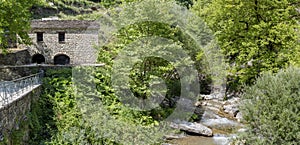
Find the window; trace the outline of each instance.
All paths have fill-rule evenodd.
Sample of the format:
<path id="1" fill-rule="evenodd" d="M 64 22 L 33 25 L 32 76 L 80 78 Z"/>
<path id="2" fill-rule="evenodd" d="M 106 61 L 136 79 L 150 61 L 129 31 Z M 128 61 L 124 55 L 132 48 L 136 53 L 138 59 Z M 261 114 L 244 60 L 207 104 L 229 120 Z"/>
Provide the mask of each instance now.
<path id="1" fill-rule="evenodd" d="M 65 32 L 60 32 L 58 33 L 59 37 L 58 35 L 59 41 L 60 42 L 65 42 Z"/>
<path id="2" fill-rule="evenodd" d="M 43 32 L 37 32 L 37 41 L 39 42 L 43 41 Z"/>

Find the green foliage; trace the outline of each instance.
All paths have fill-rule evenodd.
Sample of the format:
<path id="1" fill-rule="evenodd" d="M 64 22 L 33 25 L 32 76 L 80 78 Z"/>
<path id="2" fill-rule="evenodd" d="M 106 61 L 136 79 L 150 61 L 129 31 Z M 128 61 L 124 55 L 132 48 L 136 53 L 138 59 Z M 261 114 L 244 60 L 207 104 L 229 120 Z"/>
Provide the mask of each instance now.
<path id="1" fill-rule="evenodd" d="M 38 3 L 38 1 L 36 0 L 1 0 L 0 3 L 0 48 L 3 49 L 8 47 L 8 42 L 10 41 L 15 42 L 18 40 L 19 43 L 23 43 L 22 42 L 26 44 L 30 43 L 30 40 L 27 33 L 29 29 L 30 25 L 30 17 L 31 17 L 30 13 L 30 9 L 33 5 Z M 15 37 L 17 33 L 18 34 L 20 38 Z"/>
<path id="2" fill-rule="evenodd" d="M 158 143 L 162 141 L 162 135 L 167 132 L 163 128 L 157 127 L 159 125 L 157 121 L 152 118 L 147 112 L 136 111 L 120 102 L 119 97 L 115 94 L 114 90 L 111 85 L 111 77 L 110 66 L 106 66 L 98 68 L 86 68 L 88 67 L 73 69 L 74 84 L 77 89 L 77 96 L 80 101 L 78 105 L 83 112 L 83 117 L 87 124 L 91 126 L 91 130 L 97 133 L 97 136 L 108 137 L 107 141 L 105 143 L 108 141 L 115 143 L 128 144 L 132 144 L 133 142 L 137 144 L 153 144 Z M 93 90 L 96 88 L 98 90 Z"/>
<path id="3" fill-rule="evenodd" d="M 99 62 L 105 63 L 105 67 L 98 68 L 93 75 L 97 77 L 94 80 L 97 89 L 100 94 L 98 95 L 103 105 L 104 110 L 108 110 L 108 113 L 121 120 L 121 122 L 115 121 L 116 124 L 120 124 L 119 127 L 125 127 L 121 124 L 127 123 L 128 125 L 135 124 L 139 126 L 139 124 L 146 127 L 153 127 L 157 126 L 158 122 L 157 120 L 162 120 L 169 116 L 172 113 L 175 106 L 164 108 L 162 104 L 160 104 L 161 109 L 154 109 L 146 111 L 139 111 L 132 108 L 123 103 L 118 95 L 112 86 L 112 79 L 116 80 L 118 78 L 121 83 L 124 76 L 130 76 L 129 86 L 122 86 L 125 87 L 129 87 L 134 94 L 136 98 L 149 99 L 150 92 L 149 87 L 152 82 L 153 78 L 158 77 L 162 79 L 166 83 L 167 89 L 166 96 L 169 99 L 175 96 L 180 96 L 180 91 L 181 89 L 179 77 L 173 65 L 161 58 L 153 57 L 147 57 L 134 64 L 129 72 L 121 73 L 121 77 L 115 76 L 112 78 L 113 67 L 118 65 L 117 58 L 121 52 L 134 55 L 136 56 L 136 50 L 133 50 L 138 47 L 132 43 L 148 37 L 156 37 L 168 39 L 174 43 L 174 45 L 166 47 L 172 47 L 174 52 L 181 52 L 178 50 L 185 50 L 194 62 L 196 67 L 202 72 L 203 65 L 200 63 L 203 58 L 201 56 L 202 53 L 191 37 L 178 27 L 176 27 L 176 24 L 172 25 L 164 23 L 152 21 L 145 21 L 137 20 L 137 22 L 120 28 L 117 32 L 113 34 L 113 38 L 111 38 L 109 43 L 99 49 L 98 58 Z M 149 5 L 144 5 L 133 10 L 129 8 L 124 14 L 125 17 L 120 17 L 126 21 L 133 19 L 127 18 L 133 15 L 126 15 L 125 13 L 130 11 L 137 11 L 141 9 L 151 8 Z M 155 46 L 151 49 L 151 44 L 140 51 L 150 52 L 148 51 L 162 50 L 156 48 L 165 47 L 164 45 L 155 42 Z M 153 138 L 157 138 L 155 136 L 159 137 L 158 133 L 153 134 L 151 131 L 147 134 Z M 191 62 L 184 60 L 183 64 L 191 64 Z M 108 124 L 102 127 L 106 128 L 105 126 L 111 126 L 110 123 L 104 123 L 102 124 Z M 137 130 L 143 129 L 143 127 L 134 127 Z M 131 61 L 135 61 L 136 57 L 131 57 Z M 90 119 L 99 115 L 90 115 Z M 114 130 L 119 130 L 118 128 L 110 127 Z M 152 42 L 145 41 L 144 45 Z M 134 49 L 132 50 L 127 50 L 127 47 Z M 159 131 L 163 134 L 167 132 Z M 88 75 L 78 75 L 81 76 L 90 76 Z M 105 119 L 96 119 L 100 121 Z M 148 15 L 152 15 L 150 11 Z M 177 48 L 173 46 L 177 44 Z M 122 130 L 129 130 L 125 128 Z M 143 140 L 145 138 L 138 138 Z M 111 14 L 115 14 L 112 11 Z M 117 25 L 122 25 L 118 23 Z"/>
<path id="4" fill-rule="evenodd" d="M 34 19 L 41 19 L 41 18 L 57 16 L 61 19 L 74 20 L 96 20 L 96 16 L 99 16 L 103 9 L 103 6 L 98 2 L 100 1 L 92 0 L 48 0 L 40 1 L 40 3 L 33 6 L 31 10 Z"/>
<path id="5" fill-rule="evenodd" d="M 101 3 L 101 4 L 107 8 L 117 6 L 123 3 L 124 5 L 124 3 L 133 2 L 137 2 L 142 0 L 102 0 Z M 190 8 L 193 4 L 193 0 L 176 0 L 178 3 L 188 8 Z"/>
<path id="6" fill-rule="evenodd" d="M 188 8 L 192 7 L 193 5 L 193 0 L 176 0 L 178 3 Z"/>
<path id="7" fill-rule="evenodd" d="M 129 44 L 135 41 L 145 37 L 159 37 L 168 39 L 173 41 L 173 43 L 181 47 L 182 50 L 185 50 L 194 62 L 193 62 L 199 74 L 203 75 L 203 78 L 200 83 L 209 82 L 210 80 L 207 69 L 206 70 L 207 65 L 204 60 L 203 53 L 194 41 L 192 37 L 184 32 L 180 27 L 173 26 L 163 23 L 159 22 L 147 21 L 143 21 L 145 22 L 140 22 L 124 27 L 118 31 L 115 35 L 116 39 L 112 42 L 100 50 L 100 55 L 104 52 L 110 52 L 104 56 L 99 56 L 104 58 L 111 57 L 109 61 L 103 60 L 100 57 L 99 61 L 105 63 L 109 65 L 113 62 L 112 58 L 116 57 L 119 51 L 120 51 Z M 147 59 L 152 63 L 146 67 L 154 70 L 151 72 L 155 72 L 161 75 L 171 73 L 172 70 L 173 80 L 175 73 L 174 66 L 166 64 L 165 60 L 158 61 L 158 58 Z M 153 65 L 155 64 L 161 67 L 159 69 L 151 68 L 156 66 Z M 182 64 L 188 64 L 192 63 L 187 61 Z M 209 90 L 202 89 L 200 90 L 204 92 Z M 166 80 L 172 79 L 172 78 L 163 78 Z M 139 67 L 139 64 L 134 66 Z M 176 51 L 174 47 L 174 53 Z M 143 72 L 141 69 L 139 72 Z M 148 49 L 153 49 L 152 47 Z M 171 77 L 166 75 L 164 76 Z M 179 88 L 175 88 L 178 90 Z M 147 50 L 144 51 L 147 52 Z"/>
<path id="8" fill-rule="evenodd" d="M 275 72 L 282 68 L 284 68 L 290 64 L 295 62 L 299 51 L 298 39 L 296 30 L 299 29 L 299 25 L 297 21 L 299 14 L 296 10 L 300 6 L 297 0 L 272 1 L 266 0 L 206 0 L 204 1 L 197 1 L 193 9 L 197 14 L 203 18 L 214 32 L 220 46 L 227 59 L 227 61 L 230 65 L 228 82 L 231 89 L 238 89 L 242 83 L 252 84 L 257 76 L 262 72 L 269 70 L 271 70 Z"/>
<path id="9" fill-rule="evenodd" d="M 99 56 L 99 61 L 105 63 L 107 69 L 105 73 L 98 74 L 98 76 L 103 79 L 98 84 L 104 87 L 100 87 L 99 91 L 105 94 L 107 100 L 107 94 L 111 94 L 115 93 L 111 89 L 107 90 L 108 86 L 111 86 L 110 82 L 111 78 L 110 74 L 112 70 L 113 60 L 121 50 L 129 44 L 140 38 L 151 36 L 157 36 L 170 39 L 182 46 L 181 50 L 182 49 L 188 50 L 188 53 L 192 56 L 191 58 L 196 62 L 196 66 L 201 67 L 200 62 L 196 60 L 197 53 L 202 53 L 196 51 L 196 46 L 191 40 L 191 38 L 186 35 L 178 28 L 173 28 L 166 24 L 155 22 L 143 22 L 135 24 L 123 28 L 116 34 L 117 40 L 100 49 Z M 180 92 L 181 88 L 179 77 L 173 65 L 172 65 L 165 60 L 160 58 L 154 57 L 147 57 L 141 62 L 134 64 L 132 69 L 129 74 L 122 74 L 125 75 L 129 75 L 131 79 L 130 82 L 130 86 L 131 90 L 137 98 L 149 99 L 150 92 L 149 88 L 150 82 L 154 76 L 161 78 L 166 83 L 167 89 L 166 95 L 167 99 L 171 99 L 171 98 L 176 96 L 180 96 Z M 172 112 L 172 108 L 165 108 L 161 103 L 160 105 L 164 109 L 154 109 L 150 111 L 143 111 L 141 116 L 150 115 L 156 119 L 163 119 L 167 117 Z M 190 62 L 186 61 L 181 63 L 189 64 Z M 109 96 L 113 96 L 117 98 L 119 96 L 111 95 Z M 139 118 L 139 116 L 136 116 L 132 118 Z M 199 72 L 205 72 L 199 69 Z M 175 47 L 173 51 L 176 52 Z M 151 51 L 146 49 L 145 49 L 145 51 Z M 104 89 L 108 91 L 103 92 Z M 135 45 L 130 47 L 136 47 Z M 165 97 L 164 95 L 159 97 Z M 129 53 L 134 53 L 133 51 Z M 155 48 L 148 48 L 151 49 Z"/>
<path id="10" fill-rule="evenodd" d="M 32 105 L 32 110 L 29 115 L 30 123 L 30 144 L 119 144 L 118 141 L 125 140 L 124 144 L 128 144 L 133 142 L 133 140 L 142 140 L 155 143 L 162 139 L 160 133 L 157 134 L 147 131 L 147 128 L 158 124 L 151 117 L 139 112 L 132 111 L 117 101 L 111 89 L 100 76 L 105 73 L 98 69 L 103 69 L 102 67 L 97 69 L 88 67 L 86 68 L 72 68 L 57 70 L 47 70 L 43 83 L 43 91 L 42 95 L 38 101 Z M 151 135 L 152 141 L 146 138 L 132 136 L 132 132 L 139 135 L 144 134 Z M 95 88 L 97 86 L 100 92 L 98 92 Z M 93 78 L 95 74 L 98 79 Z M 95 82 L 100 83 L 95 86 Z"/>
<path id="11" fill-rule="evenodd" d="M 68 15 L 63 13 L 60 13 L 60 17 L 65 20 L 98 20 L 96 19 L 100 17 L 98 16 L 101 16 L 103 12 L 99 11 L 101 12 L 96 12 L 85 14 L 81 14 L 73 16 Z"/>
<path id="12" fill-rule="evenodd" d="M 26 144 L 28 143 L 26 139 L 27 139 L 29 130 L 29 120 L 27 119 L 22 118 L 19 120 L 15 120 L 18 127 L 17 127 L 12 130 L 8 130 L 4 132 L 3 131 L 4 137 L 3 141 L 0 141 L 0 145 L 15 144 Z"/>
<path id="13" fill-rule="evenodd" d="M 41 105 L 46 103 L 47 108 L 41 108 L 41 110 L 48 110 L 51 118 L 43 120 L 44 114 L 38 111 L 32 117 L 42 121 L 37 123 L 40 132 L 44 131 L 49 133 L 44 142 L 51 144 L 117 144 L 121 140 L 123 144 L 130 144 L 133 142 L 139 144 L 155 144 L 160 143 L 162 139 L 162 135 L 168 132 L 163 123 L 158 121 L 167 118 L 173 111 L 176 103 L 167 107 L 160 104 L 161 109 L 154 109 L 146 111 L 141 111 L 133 109 L 122 102 L 112 85 L 112 79 L 120 79 L 118 78 L 112 78 L 112 74 L 115 60 L 119 53 L 131 44 L 138 40 L 149 37 L 156 37 L 168 39 L 173 44 L 167 45 L 155 44 L 151 51 L 163 48 L 172 48 L 174 52 L 182 52 L 179 50 L 184 50 L 191 59 L 182 59 L 182 62 L 177 62 L 172 64 L 163 58 L 152 57 L 148 57 L 134 64 L 128 74 L 121 75 L 128 75 L 131 79 L 128 85 L 137 98 L 149 98 L 150 91 L 149 85 L 157 83 L 156 79 L 159 78 L 166 82 L 166 89 L 160 88 L 166 95 L 168 100 L 176 96 L 180 96 L 181 86 L 177 70 L 175 68 L 178 63 L 195 66 L 199 73 L 206 73 L 204 70 L 203 53 L 193 38 L 178 27 L 175 19 L 176 22 L 169 24 L 153 21 L 139 21 L 121 28 L 113 35 L 108 44 L 100 48 L 98 54 L 99 54 L 98 61 L 104 63 L 105 66 L 96 68 L 84 67 L 79 67 L 73 68 L 72 73 L 68 70 L 55 71 L 53 72 L 47 71 L 45 80 L 43 97 Z M 191 32 L 195 32 L 201 31 L 201 44 L 206 45 L 207 41 L 212 37 L 206 36 L 207 32 L 202 21 L 198 23 L 194 23 L 189 27 L 198 28 Z M 147 5 L 139 5 L 138 10 L 142 10 L 153 9 L 148 15 L 156 11 L 150 3 Z M 129 20 L 130 15 L 125 14 L 122 19 Z M 186 97 L 196 95 L 190 95 L 194 92 L 187 92 Z M 189 81 L 196 82 L 190 78 L 184 77 Z M 47 124 L 46 127 L 39 127 L 42 124 Z M 147 52 L 148 48 L 141 51 Z M 167 19 L 171 18 L 163 15 Z M 160 4 L 158 0 L 156 4 Z M 130 9 L 134 11 L 138 9 Z M 39 118 L 40 114 L 42 118 Z"/>
<path id="14" fill-rule="evenodd" d="M 253 86 L 247 87 L 244 95 L 243 96 L 244 102 L 241 106 L 243 117 L 247 124 L 248 129 L 238 140 L 242 140 L 248 144 L 258 144 L 256 145 L 265 144 L 283 144 L 287 145 L 298 144 L 300 141 L 300 117 L 299 119 L 300 113 L 299 109 L 300 107 L 300 68 L 289 68 L 286 70 L 280 71 L 276 74 L 272 73 L 264 73 L 257 81 Z"/>
<path id="15" fill-rule="evenodd" d="M 21 122 L 20 120 L 20 123 L 18 127 L 19 128 L 13 131 L 12 132 L 11 140 L 11 144 L 25 144 L 26 142 L 27 134 L 29 130 L 28 127 L 28 122 L 30 121 L 26 120 L 22 120 Z"/>
<path id="16" fill-rule="evenodd" d="M 95 130 L 91 130 L 91 124 L 89 124 L 83 120 L 81 110 L 78 108 L 77 101 L 74 94 L 74 89 L 72 81 L 72 68 L 57 70 L 47 70 L 45 77 L 43 81 L 43 90 L 42 95 L 38 101 L 32 105 L 32 110 L 30 116 L 31 123 L 30 124 L 30 144 L 100 144 L 109 144 L 110 140 L 108 139 L 103 139 L 102 136 L 97 136 Z"/>
<path id="17" fill-rule="evenodd" d="M 140 1 L 138 0 L 102 0 L 101 3 L 103 6 L 107 8 L 117 6 L 123 3 L 129 2 Z"/>
<path id="18" fill-rule="evenodd" d="M 49 69 L 45 75 L 45 77 L 43 81 L 42 95 L 40 97 L 37 102 L 33 103 L 32 108 L 32 109 L 29 116 L 31 121 L 30 128 L 31 128 L 30 135 L 30 140 L 31 144 L 44 144 L 49 141 L 50 141 L 53 134 L 55 134 L 60 126 L 57 126 L 56 121 L 57 120 L 60 113 L 60 109 L 56 103 L 58 103 L 59 99 L 59 98 L 64 99 L 65 97 L 61 95 L 64 94 L 65 89 L 68 82 L 67 80 L 70 80 L 70 70 L 57 71 L 59 72 L 55 73 L 55 71 L 50 71 Z M 67 102 L 74 101 L 72 100 L 68 100 Z M 68 110 L 72 109 L 71 106 Z M 59 110 L 56 111 L 55 109 L 59 109 Z M 58 95 L 57 97 L 56 99 L 56 95 Z"/>
<path id="19" fill-rule="evenodd" d="M 116 95 L 111 83 L 112 66 L 108 64 L 112 64 L 112 59 L 113 57 L 111 51 L 110 51 L 103 50 L 99 52 L 99 57 L 97 58 L 103 62 L 107 62 L 105 66 L 96 70 L 94 76 L 95 76 L 94 81 L 96 85 L 97 90 L 98 90 L 101 101 L 106 109 L 112 114 L 116 115 L 125 120 L 130 122 L 140 124 L 152 126 L 157 124 L 157 120 L 156 122 L 150 115 L 149 117 L 149 112 L 143 112 L 135 111 L 126 106 L 120 102 L 120 98 Z M 134 89 L 133 92 L 138 92 L 136 97 L 143 97 L 141 96 L 149 90 L 145 90 L 143 86 L 145 82 L 142 80 L 136 79 L 137 75 L 133 76 L 131 76 L 136 78 L 133 80 L 139 81 L 138 84 L 133 84 L 138 86 L 131 87 Z"/>
<path id="20" fill-rule="evenodd" d="M 179 15 L 174 16 L 172 13 L 166 15 L 158 13 L 158 11 L 171 11 L 177 8 L 171 7 L 163 7 L 163 5 L 175 5 L 175 2 L 165 2 L 156 9 L 154 7 L 162 1 L 154 1 L 152 2 L 145 2 L 138 5 L 136 7 L 131 5 L 124 7 L 122 12 L 109 12 L 111 18 L 120 22 L 112 22 L 119 28 L 117 32 L 114 33 L 109 43 L 99 49 L 99 53 L 98 61 L 106 64 L 104 68 L 101 68 L 102 73 L 96 74 L 99 79 L 97 87 L 101 93 L 105 94 L 103 100 L 108 100 L 108 98 L 116 98 L 110 100 L 116 100 L 116 104 L 120 101 L 119 97 L 111 87 L 112 85 L 110 81 L 113 79 L 122 83 L 127 81 L 123 76 L 130 76 L 130 85 L 121 85 L 125 88 L 129 87 L 134 94 L 136 98 L 149 99 L 149 95 L 151 94 L 150 85 L 157 83 L 152 81 L 157 77 L 164 81 L 166 85 L 166 101 L 170 101 L 171 99 L 181 95 L 181 89 L 180 78 L 175 67 L 178 63 L 195 66 L 199 74 L 202 74 L 201 83 L 211 81 L 206 70 L 207 65 L 203 60 L 203 52 L 191 34 L 185 31 L 184 27 L 192 27 L 192 32 L 197 33 L 195 37 L 200 37 L 201 41 L 200 43 L 205 45 L 211 38 L 202 21 L 193 23 L 188 26 L 178 26 L 178 24 L 184 23 L 186 19 L 188 19 L 187 21 L 193 21 Z M 176 52 L 178 52 L 178 58 L 183 50 L 187 53 L 191 60 L 187 59 L 171 64 L 166 58 L 148 57 L 138 60 L 139 53 L 144 54 L 155 51 L 162 51 L 166 48 L 170 48 L 171 52 L 175 52 L 173 57 L 176 57 Z M 148 111 L 138 112 L 146 116 L 150 115 L 155 119 L 164 119 L 172 113 L 176 103 L 170 103 L 171 108 L 164 107 L 164 104 L 160 104 L 161 109 L 155 109 Z M 153 43 L 150 39 L 154 37 L 171 41 L 173 45 L 165 45 L 162 43 Z M 121 62 L 117 62 L 120 53 L 124 53 L 130 55 L 130 60 Z M 115 76 L 112 78 L 111 74 L 113 70 L 113 66 L 120 68 L 120 76 Z M 130 71 L 125 71 L 127 70 L 118 64 L 130 64 L 130 61 L 134 62 Z M 128 21 L 134 22 L 127 25 L 121 22 L 130 22 Z M 139 46 L 143 46 L 143 48 L 138 53 Z M 143 44 L 139 45 L 139 42 L 143 38 Z M 119 105 L 112 105 L 119 109 Z M 107 97 L 107 94 L 111 94 L 111 97 Z M 188 76 L 188 74 L 183 74 L 181 75 Z M 174 19 L 173 17 L 177 17 L 179 19 Z M 139 118 L 139 116 L 135 116 L 134 118 Z M 188 97 L 189 94 L 183 97 Z M 113 102 L 111 101 L 103 101 L 106 102 Z"/>

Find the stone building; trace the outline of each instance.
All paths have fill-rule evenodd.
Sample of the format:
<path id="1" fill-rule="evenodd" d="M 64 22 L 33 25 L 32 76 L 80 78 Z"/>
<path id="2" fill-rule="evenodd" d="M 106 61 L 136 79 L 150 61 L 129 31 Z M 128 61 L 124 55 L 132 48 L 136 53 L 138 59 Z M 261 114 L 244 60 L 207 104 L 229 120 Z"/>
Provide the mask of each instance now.
<path id="1" fill-rule="evenodd" d="M 94 47 L 98 42 L 98 35 L 99 25 L 94 21 L 68 20 L 33 20 L 31 23 L 31 30 L 29 33 L 29 35 L 32 40 L 32 45 L 25 46 L 28 50 L 31 56 L 31 63 L 36 63 L 59 64 L 63 65 L 66 64 L 83 64 L 94 63 L 96 62 L 97 54 L 96 50 Z"/>

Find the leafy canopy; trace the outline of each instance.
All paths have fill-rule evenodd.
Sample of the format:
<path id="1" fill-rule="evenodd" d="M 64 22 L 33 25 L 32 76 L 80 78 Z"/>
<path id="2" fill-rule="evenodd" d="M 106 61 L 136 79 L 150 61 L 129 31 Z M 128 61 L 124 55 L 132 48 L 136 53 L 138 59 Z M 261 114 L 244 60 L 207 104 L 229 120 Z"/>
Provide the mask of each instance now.
<path id="1" fill-rule="evenodd" d="M 230 76 L 229 83 L 230 87 L 235 88 L 243 83 L 250 84 L 254 82 L 256 76 L 258 76 L 262 71 L 271 70 L 275 72 L 282 68 L 283 68 L 294 62 L 299 50 L 298 39 L 296 30 L 300 27 L 296 19 L 299 18 L 299 14 L 295 8 L 299 8 L 300 3 L 296 0 L 271 1 L 269 0 L 205 0 L 203 1 L 197 1 L 192 9 L 206 21 L 209 26 L 214 32 L 220 46 L 227 59 L 227 61 L 231 66 L 229 68 Z"/>
<path id="2" fill-rule="evenodd" d="M 39 4 L 38 0 L 1 0 L 0 3 L 0 48 L 4 48 L 8 47 L 8 41 L 16 41 L 17 37 L 16 36 L 17 33 L 19 37 L 19 42 L 28 43 L 30 42 L 27 32 L 30 27 L 30 19 L 31 15 L 30 12 L 30 8 L 35 4 Z"/>

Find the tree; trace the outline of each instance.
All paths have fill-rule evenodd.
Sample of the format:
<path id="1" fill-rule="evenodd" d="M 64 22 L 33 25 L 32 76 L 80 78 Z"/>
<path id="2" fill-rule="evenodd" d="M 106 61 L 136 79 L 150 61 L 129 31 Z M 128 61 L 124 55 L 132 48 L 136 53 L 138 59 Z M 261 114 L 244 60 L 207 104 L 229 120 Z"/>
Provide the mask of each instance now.
<path id="1" fill-rule="evenodd" d="M 30 8 L 35 4 L 37 4 L 37 0 L 1 0 L 0 3 L 0 45 L 1 49 L 8 47 L 8 41 L 15 41 L 19 40 L 19 42 L 28 43 L 30 42 L 27 32 L 30 27 Z M 16 34 L 18 34 L 19 38 L 16 37 Z"/>
<path id="2" fill-rule="evenodd" d="M 275 72 L 282 68 L 284 68 L 295 61 L 299 49 L 297 33 L 296 30 L 300 27 L 296 20 L 299 18 L 299 14 L 295 8 L 299 8 L 300 3 L 296 0 L 271 1 L 267 0 L 207 0 L 203 1 L 197 1 L 192 9 L 203 18 L 214 32 L 220 46 L 226 57 L 227 61 L 230 65 L 228 81 L 230 89 L 238 88 L 242 83 L 252 84 L 257 76 L 262 72 L 267 70 L 271 70 Z"/>
<path id="3" fill-rule="evenodd" d="M 132 6 L 128 5 L 129 6 L 124 5 L 122 13 L 116 16 L 110 16 L 120 22 L 134 21 L 134 23 L 120 28 L 116 33 L 112 42 L 100 49 L 98 60 L 105 63 L 108 70 L 112 71 L 113 62 L 116 69 L 123 68 L 119 70 L 123 77 L 113 77 L 113 79 L 122 82 L 127 82 L 127 79 L 123 76 L 130 76 L 130 88 L 137 98 L 147 99 L 150 98 L 150 91 L 149 87 L 152 80 L 151 76 L 156 76 L 162 78 L 166 83 L 168 92 L 165 94 L 169 98 L 176 96 L 180 96 L 180 89 L 178 74 L 176 74 L 173 66 L 165 60 L 161 59 L 158 57 L 147 57 L 141 61 L 138 58 L 139 49 L 140 43 L 134 43 L 143 38 L 154 37 L 158 37 L 172 40 L 175 43 L 179 45 L 181 49 L 185 49 L 192 54 L 192 58 L 196 58 L 196 56 L 199 52 L 190 37 L 189 37 L 178 27 L 169 25 L 167 19 L 165 24 L 155 14 L 159 11 L 167 11 L 171 6 L 176 4 L 174 2 L 154 1 L 148 2 L 144 1 L 144 3 L 138 3 Z M 154 109 L 150 111 L 143 111 L 142 113 L 146 115 L 151 115 L 156 119 L 164 119 L 173 112 L 160 109 Z M 165 44 L 161 43 L 153 43 L 150 38 L 149 40 L 144 42 L 143 54 L 157 50 Z M 132 54 L 129 61 L 121 61 L 124 63 L 117 63 L 114 59 L 119 56 L 119 52 L 123 51 L 126 54 Z M 133 61 L 138 62 L 132 66 L 132 70 L 128 71 L 122 66 L 116 66 L 119 64 L 131 64 L 130 61 Z M 102 75 L 101 78 L 108 79 L 104 82 L 109 82 L 111 76 L 106 76 Z M 152 21 L 150 16 L 154 16 L 154 20 L 158 22 Z M 163 15 L 162 20 L 168 18 L 167 16 Z M 162 7 L 162 5 L 169 5 L 169 7 Z M 99 86 L 105 84 L 100 81 Z M 118 94 L 113 96 L 121 98 Z M 149 11 L 145 11 L 145 9 L 152 9 Z M 149 19 L 146 22 L 143 18 Z M 163 98 L 165 96 L 156 95 Z M 108 84 L 105 86 L 109 86 L 112 84 Z M 174 52 L 177 47 L 174 47 Z M 141 14 L 137 12 L 142 11 Z M 109 98 L 108 96 L 103 99 Z M 128 87 L 126 84 L 124 87 Z M 112 96 L 111 92 L 110 96 Z M 134 118 L 140 117 L 138 116 Z"/>

